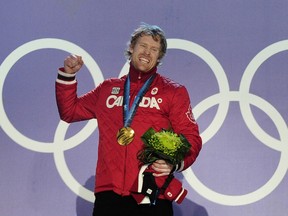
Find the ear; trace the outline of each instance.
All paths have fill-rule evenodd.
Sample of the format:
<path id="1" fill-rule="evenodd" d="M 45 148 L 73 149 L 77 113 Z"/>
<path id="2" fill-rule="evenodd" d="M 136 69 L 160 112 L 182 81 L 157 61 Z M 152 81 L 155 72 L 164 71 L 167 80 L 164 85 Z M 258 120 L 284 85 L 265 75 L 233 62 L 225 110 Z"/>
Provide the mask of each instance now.
<path id="1" fill-rule="evenodd" d="M 129 51 L 131 53 L 133 53 L 134 49 L 130 44 Z"/>

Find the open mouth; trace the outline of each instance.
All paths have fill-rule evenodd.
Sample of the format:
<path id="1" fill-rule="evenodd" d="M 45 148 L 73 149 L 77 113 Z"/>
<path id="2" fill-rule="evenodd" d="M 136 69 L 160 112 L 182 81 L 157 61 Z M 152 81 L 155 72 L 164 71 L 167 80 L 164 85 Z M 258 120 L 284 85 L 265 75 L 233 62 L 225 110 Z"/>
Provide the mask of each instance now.
<path id="1" fill-rule="evenodd" d="M 139 58 L 140 62 L 147 64 L 151 61 L 146 58 L 141 57 Z"/>

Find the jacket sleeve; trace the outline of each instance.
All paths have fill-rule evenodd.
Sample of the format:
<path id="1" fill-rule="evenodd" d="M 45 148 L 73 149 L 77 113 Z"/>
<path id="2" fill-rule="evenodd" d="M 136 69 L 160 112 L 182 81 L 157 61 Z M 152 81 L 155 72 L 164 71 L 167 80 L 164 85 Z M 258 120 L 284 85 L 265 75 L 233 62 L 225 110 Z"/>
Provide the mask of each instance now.
<path id="1" fill-rule="evenodd" d="M 77 121 L 88 120 L 96 117 L 95 111 L 95 107 L 97 102 L 97 90 L 95 89 L 80 97 L 77 96 L 77 83 L 75 79 L 75 75 L 70 75 L 64 73 L 59 69 L 57 78 L 55 86 L 56 90 L 56 100 L 60 117 L 64 121 L 69 123 Z"/>
<path id="2" fill-rule="evenodd" d="M 183 86 L 179 86 L 174 92 L 169 113 L 169 117 L 173 131 L 178 134 L 183 134 L 189 142 L 190 142 L 191 146 L 190 150 L 187 155 L 182 162 L 175 167 L 176 171 L 181 171 L 186 169 L 193 164 L 197 157 L 202 147 L 202 140 L 199 134 L 199 129 L 198 125 L 195 120 L 192 111 L 192 107 L 191 107 L 189 95 L 186 88 Z"/>

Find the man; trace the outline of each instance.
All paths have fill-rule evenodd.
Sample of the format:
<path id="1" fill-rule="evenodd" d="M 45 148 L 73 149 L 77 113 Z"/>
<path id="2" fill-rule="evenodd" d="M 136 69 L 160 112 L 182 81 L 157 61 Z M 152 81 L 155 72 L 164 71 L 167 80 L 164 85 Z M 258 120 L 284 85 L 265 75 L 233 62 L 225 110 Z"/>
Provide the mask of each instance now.
<path id="1" fill-rule="evenodd" d="M 161 159 L 155 161 L 150 167 L 153 171 L 153 176 L 156 180 L 167 177 L 170 173 L 183 170 L 192 165 L 199 153 L 202 142 L 199 135 L 198 126 L 193 117 L 189 96 L 185 87 L 157 73 L 157 67 L 166 52 L 167 45 L 164 33 L 159 27 L 146 24 L 142 24 L 132 35 L 125 54 L 130 62 L 129 74 L 118 79 L 107 79 L 93 90 L 80 97 L 76 96 L 77 86 L 75 76 L 82 66 L 83 62 L 81 56 L 70 56 L 65 59 L 63 68 L 59 68 L 56 90 L 57 103 L 61 119 L 68 123 L 96 118 L 98 122 L 99 134 L 98 161 L 96 169 L 94 215 L 123 215 L 127 216 L 148 215 L 156 215 L 167 216 L 173 215 L 173 211 L 171 199 L 163 194 L 156 197 L 156 204 L 138 204 L 131 194 L 133 186 L 138 180 L 141 164 L 137 158 L 137 154 L 144 147 L 140 137 L 151 127 L 157 131 L 172 128 L 175 133 L 184 135 L 192 146 L 184 160 L 179 164 L 174 166 Z"/>

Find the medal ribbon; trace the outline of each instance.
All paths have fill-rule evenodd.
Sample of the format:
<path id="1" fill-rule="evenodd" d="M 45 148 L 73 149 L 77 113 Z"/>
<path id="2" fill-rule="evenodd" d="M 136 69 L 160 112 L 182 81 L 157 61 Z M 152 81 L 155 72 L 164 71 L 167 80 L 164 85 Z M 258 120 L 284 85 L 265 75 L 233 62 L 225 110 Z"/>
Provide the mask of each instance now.
<path id="1" fill-rule="evenodd" d="M 124 86 L 123 110 L 124 122 L 124 127 L 130 127 L 132 120 L 135 114 L 140 102 L 150 86 L 156 76 L 156 74 L 153 74 L 144 84 L 139 91 L 136 96 L 131 107 L 131 109 L 129 108 L 130 102 L 129 104 L 130 86 L 130 81 L 129 74 L 127 77 Z"/>

